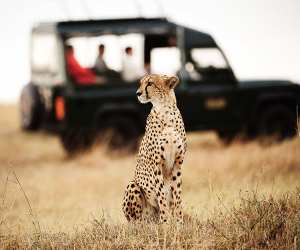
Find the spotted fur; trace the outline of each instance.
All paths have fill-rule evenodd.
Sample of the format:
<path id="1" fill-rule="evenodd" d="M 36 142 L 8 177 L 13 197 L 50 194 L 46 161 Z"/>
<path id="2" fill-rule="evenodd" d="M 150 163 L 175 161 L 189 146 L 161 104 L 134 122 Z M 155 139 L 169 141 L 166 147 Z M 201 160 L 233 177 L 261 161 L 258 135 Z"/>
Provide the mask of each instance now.
<path id="1" fill-rule="evenodd" d="M 146 130 L 140 146 L 134 178 L 126 188 L 125 195 L 123 202 L 123 212 L 128 220 L 139 220 L 147 217 L 151 215 L 153 219 L 159 220 L 161 222 L 167 222 L 171 216 L 175 216 L 178 221 L 182 222 L 182 209 L 181 188 L 182 184 L 181 177 L 181 168 L 186 150 L 186 136 L 183 121 L 179 109 L 177 108 L 174 90 L 179 81 L 175 76 L 170 77 L 163 75 L 153 75 L 148 75 L 141 79 L 140 86 L 137 91 L 138 98 L 141 103 L 151 102 L 153 106 L 146 122 Z"/>

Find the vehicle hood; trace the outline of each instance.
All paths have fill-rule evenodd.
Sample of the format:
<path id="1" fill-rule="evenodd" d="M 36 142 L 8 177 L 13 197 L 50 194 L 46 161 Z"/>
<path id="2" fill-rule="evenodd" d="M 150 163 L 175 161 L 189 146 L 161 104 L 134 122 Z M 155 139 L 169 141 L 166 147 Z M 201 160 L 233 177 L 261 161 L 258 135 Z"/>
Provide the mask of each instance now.
<path id="1" fill-rule="evenodd" d="M 293 86 L 297 85 L 296 83 L 286 80 L 243 80 L 239 81 L 240 88 L 251 88 L 268 87 L 272 87 L 289 86 Z M 300 84 L 299 87 L 300 89 Z"/>

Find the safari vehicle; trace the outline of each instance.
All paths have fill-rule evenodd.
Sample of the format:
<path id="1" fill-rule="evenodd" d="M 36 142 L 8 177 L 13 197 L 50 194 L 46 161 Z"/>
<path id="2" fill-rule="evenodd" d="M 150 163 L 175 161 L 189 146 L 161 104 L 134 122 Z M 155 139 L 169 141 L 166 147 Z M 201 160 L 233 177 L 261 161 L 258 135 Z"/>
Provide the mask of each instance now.
<path id="1" fill-rule="evenodd" d="M 136 66 L 140 68 L 140 77 L 147 72 L 155 73 L 176 74 L 180 77 L 181 83 L 176 90 L 178 106 L 182 113 L 187 131 L 206 130 L 216 131 L 220 138 L 228 141 L 241 132 L 250 137 L 276 134 L 281 138 L 291 137 L 296 134 L 297 122 L 297 108 L 300 103 L 300 86 L 286 80 L 238 81 L 223 52 L 212 37 L 208 34 L 179 25 L 163 18 L 134 18 L 129 19 L 70 21 L 37 24 L 32 30 L 31 41 L 31 82 L 24 87 L 20 98 L 21 124 L 25 130 L 36 130 L 40 128 L 57 133 L 60 137 L 63 146 L 70 154 L 89 147 L 94 143 L 97 133 L 113 129 L 112 144 L 118 146 L 134 142 L 144 130 L 146 117 L 151 107 L 139 104 L 136 97 L 136 91 L 139 77 L 129 81 L 122 77 L 124 64 L 122 60 L 125 46 L 133 48 Z M 80 85 L 70 74 L 66 59 L 67 46 L 72 45 L 79 63 L 84 67 L 91 68 L 97 55 L 97 47 L 100 43 L 105 45 L 104 59 L 111 70 L 116 72 L 115 77 L 103 74 L 104 83 Z"/>

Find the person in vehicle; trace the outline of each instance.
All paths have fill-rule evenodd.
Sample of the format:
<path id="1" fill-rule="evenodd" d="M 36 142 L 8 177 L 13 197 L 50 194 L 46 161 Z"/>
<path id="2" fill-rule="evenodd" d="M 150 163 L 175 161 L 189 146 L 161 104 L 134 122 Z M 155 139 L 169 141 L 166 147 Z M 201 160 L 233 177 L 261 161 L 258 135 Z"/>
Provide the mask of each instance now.
<path id="1" fill-rule="evenodd" d="M 125 81 L 130 82 L 138 80 L 140 77 L 144 75 L 144 74 L 143 70 L 139 69 L 139 68 L 136 61 L 135 60 L 133 55 L 133 51 L 132 47 L 126 47 L 125 50 L 125 54 L 122 61 L 123 67 L 122 76 Z"/>
<path id="2" fill-rule="evenodd" d="M 109 68 L 108 67 L 104 59 L 105 47 L 105 45 L 104 44 L 100 44 L 98 47 L 98 55 L 95 61 L 93 69 L 98 74 L 103 74 L 107 72 Z"/>
<path id="3" fill-rule="evenodd" d="M 73 46 L 69 45 L 67 45 L 66 52 L 66 56 L 67 70 L 72 79 L 78 84 L 80 85 L 84 85 L 101 84 L 105 81 L 100 77 L 95 74 L 91 69 L 82 67 L 79 63 L 75 57 L 74 50 Z"/>
<path id="4" fill-rule="evenodd" d="M 109 68 L 104 59 L 105 47 L 105 45 L 104 44 L 100 44 L 98 47 L 98 55 L 96 59 L 94 64 L 93 71 L 98 75 L 105 76 L 111 78 L 120 78 L 120 73 L 114 70 Z"/>

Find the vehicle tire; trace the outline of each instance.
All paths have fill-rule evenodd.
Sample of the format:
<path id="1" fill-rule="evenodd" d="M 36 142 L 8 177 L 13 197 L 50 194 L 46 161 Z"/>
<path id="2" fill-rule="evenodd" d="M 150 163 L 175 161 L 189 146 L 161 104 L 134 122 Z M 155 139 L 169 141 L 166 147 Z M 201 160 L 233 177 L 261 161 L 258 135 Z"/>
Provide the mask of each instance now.
<path id="1" fill-rule="evenodd" d="M 28 84 L 23 87 L 21 93 L 19 106 L 20 112 L 20 116 L 21 128 L 25 130 L 31 130 L 29 131 L 37 130 L 39 127 L 41 121 L 42 107 L 41 99 L 36 86 L 32 84 Z"/>
<path id="2" fill-rule="evenodd" d="M 137 149 L 138 141 L 140 133 L 138 125 L 134 122 L 133 118 L 129 117 L 120 116 L 116 115 L 117 116 L 113 116 L 105 118 L 105 121 L 100 121 L 99 131 L 98 136 L 98 140 L 102 143 L 107 143 L 109 150 L 127 149 L 130 151 L 134 151 Z"/>
<path id="3" fill-rule="evenodd" d="M 268 138 L 273 138 L 278 141 L 284 140 L 284 139 L 293 137 L 296 133 L 297 123 L 296 113 L 294 114 L 287 106 L 281 105 L 275 105 L 273 106 L 269 106 L 268 109 L 263 112 L 260 117 L 258 124 L 258 135 Z"/>
<path id="4" fill-rule="evenodd" d="M 227 145 L 231 144 L 236 137 L 237 134 L 235 132 L 227 131 L 217 131 L 218 138 L 222 141 L 223 144 Z"/>
<path id="5" fill-rule="evenodd" d="M 79 153 L 84 152 L 91 148 L 93 144 L 94 140 L 94 134 L 91 130 L 78 128 L 74 128 L 72 129 L 68 129 L 60 133 L 60 140 L 63 147 L 67 154 L 71 156 Z"/>

